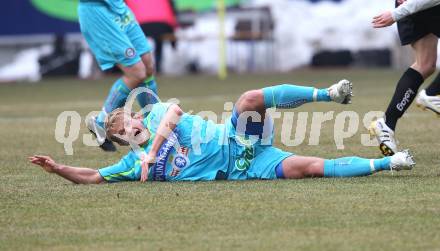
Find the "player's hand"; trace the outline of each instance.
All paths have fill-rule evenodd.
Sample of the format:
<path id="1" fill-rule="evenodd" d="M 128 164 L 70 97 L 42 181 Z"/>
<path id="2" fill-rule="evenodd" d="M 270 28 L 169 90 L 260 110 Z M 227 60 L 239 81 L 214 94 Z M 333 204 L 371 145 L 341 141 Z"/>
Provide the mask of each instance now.
<path id="1" fill-rule="evenodd" d="M 58 166 L 58 165 L 52 158 L 48 156 L 35 155 L 28 158 L 31 163 L 41 166 L 44 170 L 50 173 L 53 173 Z"/>
<path id="2" fill-rule="evenodd" d="M 143 155 L 141 165 L 142 169 L 141 173 L 141 177 L 140 181 L 143 182 L 147 181 L 148 177 L 148 175 L 149 167 L 154 164 L 156 160 L 155 155 L 149 154 L 145 155 Z"/>
<path id="3" fill-rule="evenodd" d="M 374 28 L 379 28 L 386 27 L 391 25 L 395 22 L 390 11 L 386 11 L 386 12 L 374 17 L 372 23 Z"/>
<path id="4" fill-rule="evenodd" d="M 398 4 L 399 5 L 400 5 L 407 1 L 408 0 L 397 0 Z"/>

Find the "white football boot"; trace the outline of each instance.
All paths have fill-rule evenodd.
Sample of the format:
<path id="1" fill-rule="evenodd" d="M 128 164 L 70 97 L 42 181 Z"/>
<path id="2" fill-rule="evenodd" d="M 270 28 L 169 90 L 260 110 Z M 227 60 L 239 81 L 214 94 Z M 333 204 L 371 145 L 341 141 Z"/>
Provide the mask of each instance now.
<path id="1" fill-rule="evenodd" d="M 434 96 L 429 96 L 427 95 L 425 90 L 421 90 L 423 91 L 420 91 L 416 99 L 416 105 L 422 109 L 424 110 L 428 109 L 432 111 L 438 115 L 439 117 L 440 115 L 440 95 Z"/>
<path id="2" fill-rule="evenodd" d="M 338 83 L 334 84 L 327 89 L 329 91 L 329 95 L 332 101 L 343 104 L 350 104 L 353 96 L 352 89 L 353 89 L 352 84 L 350 81 L 343 79 L 345 80 L 340 80 Z"/>
<path id="3" fill-rule="evenodd" d="M 374 121 L 372 122 L 369 128 L 369 132 L 371 136 L 376 137 L 379 143 L 379 147 L 381 151 L 384 156 L 390 156 L 394 155 L 397 151 L 397 145 L 396 140 L 394 135 L 394 131 L 387 126 L 383 118 L 381 118 Z"/>
<path id="4" fill-rule="evenodd" d="M 410 170 L 416 165 L 414 158 L 410 153 L 408 149 L 401 151 L 394 154 L 391 158 L 390 169 L 391 171 Z"/>
<path id="5" fill-rule="evenodd" d="M 86 124 L 88 129 L 96 138 L 97 142 L 102 150 L 106 151 L 107 152 L 112 152 L 116 151 L 116 148 L 112 141 L 108 140 L 106 137 L 106 133 L 105 129 L 97 124 L 96 120 L 96 116 L 93 116 L 86 120 Z"/>

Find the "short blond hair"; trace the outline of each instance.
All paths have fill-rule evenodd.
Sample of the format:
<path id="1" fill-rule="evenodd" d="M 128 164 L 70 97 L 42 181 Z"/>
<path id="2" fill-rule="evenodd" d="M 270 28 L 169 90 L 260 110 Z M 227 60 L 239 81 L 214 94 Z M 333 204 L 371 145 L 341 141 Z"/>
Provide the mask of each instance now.
<path id="1" fill-rule="evenodd" d="M 120 145 L 128 145 L 128 142 L 114 135 L 115 134 L 113 130 L 112 129 L 117 125 L 124 122 L 124 118 L 129 117 L 127 118 L 132 118 L 134 114 L 134 113 L 127 112 L 123 107 L 122 108 L 118 108 L 114 110 L 106 116 L 105 121 L 105 125 L 106 135 L 107 139 L 117 143 Z"/>

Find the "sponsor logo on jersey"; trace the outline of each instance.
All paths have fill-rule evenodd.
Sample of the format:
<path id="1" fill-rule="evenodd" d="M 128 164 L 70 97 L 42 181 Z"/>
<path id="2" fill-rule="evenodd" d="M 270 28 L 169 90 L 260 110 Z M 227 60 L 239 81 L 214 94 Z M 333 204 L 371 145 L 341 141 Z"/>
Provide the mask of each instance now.
<path id="1" fill-rule="evenodd" d="M 188 157 L 189 152 L 189 148 L 185 147 L 180 147 L 177 152 L 172 161 L 173 168 L 170 174 L 170 176 L 172 176 L 174 177 L 180 174 L 181 170 L 189 166 L 190 162 L 189 158 Z"/>
<path id="2" fill-rule="evenodd" d="M 189 161 L 188 157 L 181 154 L 177 154 L 179 155 L 175 156 L 173 163 L 176 168 L 182 169 L 188 166 L 189 162 Z"/>
<path id="3" fill-rule="evenodd" d="M 251 163 L 254 158 L 255 154 L 254 155 L 254 150 L 252 146 L 246 146 L 244 150 L 237 160 L 235 162 L 235 168 L 241 171 L 243 171 L 249 169 Z"/>
<path id="4" fill-rule="evenodd" d="M 166 174 L 165 176 L 166 168 L 166 164 L 168 157 L 174 148 L 175 144 L 178 142 L 176 132 L 175 132 L 171 134 L 170 134 L 168 138 L 162 145 L 158 152 L 157 157 L 156 155 L 157 159 L 155 166 L 154 164 L 151 170 L 152 170 L 153 180 L 158 181 L 165 181 L 166 179 Z"/>
<path id="5" fill-rule="evenodd" d="M 127 13 L 121 16 L 117 16 L 114 20 L 117 25 L 119 25 L 120 29 L 122 30 L 124 29 L 129 25 L 135 20 L 134 16 L 133 16 L 129 13 Z"/>

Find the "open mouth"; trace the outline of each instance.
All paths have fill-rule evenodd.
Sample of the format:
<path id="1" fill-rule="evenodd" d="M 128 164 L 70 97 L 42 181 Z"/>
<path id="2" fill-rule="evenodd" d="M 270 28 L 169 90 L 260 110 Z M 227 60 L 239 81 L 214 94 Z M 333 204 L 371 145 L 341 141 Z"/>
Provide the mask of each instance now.
<path id="1" fill-rule="evenodd" d="M 135 138 L 136 137 L 141 134 L 141 131 L 140 130 L 136 130 L 136 132 L 134 134 Z"/>
<path id="2" fill-rule="evenodd" d="M 132 137 L 132 140 L 137 144 L 141 144 L 145 143 L 148 139 L 148 135 L 146 131 L 144 130 L 139 129 L 135 129 L 134 133 Z"/>

